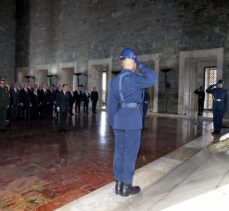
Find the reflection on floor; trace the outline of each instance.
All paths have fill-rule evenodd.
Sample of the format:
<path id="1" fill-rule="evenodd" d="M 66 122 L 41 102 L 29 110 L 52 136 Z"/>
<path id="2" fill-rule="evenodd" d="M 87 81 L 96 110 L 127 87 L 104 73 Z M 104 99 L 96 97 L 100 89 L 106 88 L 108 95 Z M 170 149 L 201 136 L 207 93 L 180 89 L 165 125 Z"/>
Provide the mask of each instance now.
<path id="1" fill-rule="evenodd" d="M 27 210 L 32 211 L 35 207 L 37 211 L 52 210 L 84 195 L 96 189 L 105 185 L 113 180 L 112 169 L 113 149 L 114 139 L 112 131 L 108 124 L 106 111 L 104 111 L 96 115 L 82 115 L 74 117 L 69 120 L 69 129 L 67 133 L 57 133 L 57 121 L 43 121 L 19 122 L 13 123 L 10 127 L 10 131 L 0 135 L 0 210 L 21 211 Z M 146 128 L 143 132 L 142 137 L 142 144 L 137 163 L 138 168 L 177 148 L 202 134 L 202 128 L 195 128 L 193 120 L 148 117 L 146 121 Z"/>

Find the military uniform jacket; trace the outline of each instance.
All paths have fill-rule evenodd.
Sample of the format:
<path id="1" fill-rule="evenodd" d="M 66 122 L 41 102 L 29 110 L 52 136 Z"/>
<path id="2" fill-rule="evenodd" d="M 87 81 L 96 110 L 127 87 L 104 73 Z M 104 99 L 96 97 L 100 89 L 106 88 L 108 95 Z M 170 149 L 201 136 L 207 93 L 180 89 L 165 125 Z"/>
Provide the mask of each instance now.
<path id="1" fill-rule="evenodd" d="M 217 111 L 221 111 L 221 112 L 225 113 L 227 109 L 227 91 L 225 89 L 221 88 L 214 88 L 213 86 L 209 86 L 209 87 L 206 91 L 207 93 L 212 94 L 213 102 L 213 110 Z"/>
<path id="2" fill-rule="evenodd" d="M 109 93 L 108 104 L 109 122 L 113 129 L 127 130 L 138 129 L 142 128 L 142 105 L 144 89 L 149 87 L 155 84 L 158 80 L 156 75 L 154 71 L 146 66 L 144 64 L 139 73 L 135 73 L 127 69 L 123 69 L 120 74 L 113 79 L 110 84 Z M 122 92 L 124 99 L 124 103 L 131 104 L 138 104 L 139 106 L 133 108 L 120 106 L 121 102 L 120 91 L 120 78 L 122 74 L 125 74 L 121 81 L 122 88 Z"/>
<path id="3" fill-rule="evenodd" d="M 8 106 L 10 102 L 9 101 L 9 92 L 7 87 L 5 86 L 1 87 L 3 86 L 0 86 L 0 107 L 6 107 Z"/>

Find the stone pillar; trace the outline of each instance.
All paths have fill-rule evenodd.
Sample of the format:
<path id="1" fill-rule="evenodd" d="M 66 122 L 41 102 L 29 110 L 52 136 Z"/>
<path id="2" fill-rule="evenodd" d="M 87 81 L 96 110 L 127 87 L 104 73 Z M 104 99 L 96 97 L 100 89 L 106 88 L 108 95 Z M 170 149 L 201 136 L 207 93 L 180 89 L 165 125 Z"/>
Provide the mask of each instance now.
<path id="1" fill-rule="evenodd" d="M 16 75 L 15 72 L 15 31 L 16 23 L 15 19 L 16 13 L 16 1 L 12 0 L 1 0 L 0 3 L 0 56 L 1 54 L 0 63 L 0 76 L 6 77 L 7 82 L 11 83 L 15 82 Z"/>
<path id="2" fill-rule="evenodd" d="M 53 12 L 53 8 L 54 4 L 53 0 L 48 1 L 46 0 L 33 0 L 32 2 L 31 0 L 30 11 L 30 20 L 29 43 L 29 65 L 31 69 L 31 75 L 33 75 L 37 65 L 41 65 L 48 64 L 52 61 L 53 50 L 54 34 L 54 28 L 53 19 L 54 17 Z"/>

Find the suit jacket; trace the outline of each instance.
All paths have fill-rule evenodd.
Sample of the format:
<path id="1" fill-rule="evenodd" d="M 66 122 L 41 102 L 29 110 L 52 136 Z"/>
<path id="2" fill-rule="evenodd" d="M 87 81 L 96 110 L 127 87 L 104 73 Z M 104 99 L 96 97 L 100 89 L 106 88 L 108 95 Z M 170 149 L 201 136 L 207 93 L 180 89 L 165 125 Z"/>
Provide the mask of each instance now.
<path id="1" fill-rule="evenodd" d="M 98 92 L 96 91 L 92 91 L 91 94 L 91 101 L 98 101 Z"/>
<path id="2" fill-rule="evenodd" d="M 23 103 L 23 105 L 28 107 L 30 102 L 30 94 L 28 90 L 26 91 L 25 89 L 21 89 L 19 95 L 19 102 L 22 103 Z"/>
<path id="3" fill-rule="evenodd" d="M 90 94 L 89 93 L 85 93 L 84 91 L 83 95 L 82 100 L 83 98 L 83 102 L 88 103 L 89 103 Z"/>
<path id="4" fill-rule="evenodd" d="M 80 103 L 82 99 L 82 92 L 80 91 L 75 90 L 73 93 L 75 101 L 75 102 L 79 102 Z"/>
<path id="5" fill-rule="evenodd" d="M 42 105 L 47 105 L 48 99 L 48 90 L 44 91 L 44 89 L 41 89 L 39 93 L 39 99 L 40 103 L 44 104 Z"/>
<path id="6" fill-rule="evenodd" d="M 72 106 L 73 105 L 75 101 L 73 96 L 71 92 L 69 92 L 71 91 L 67 92 L 69 100 L 69 102 Z"/>
<path id="7" fill-rule="evenodd" d="M 63 112 L 68 111 L 69 105 L 69 98 L 67 92 L 64 94 L 64 93 L 62 90 L 61 92 L 57 94 L 57 99 L 56 104 L 57 102 L 57 107 L 60 107 L 60 112 Z"/>
<path id="8" fill-rule="evenodd" d="M 30 100 L 33 107 L 38 107 L 39 105 L 39 98 L 37 93 L 36 95 L 33 91 L 30 96 Z"/>
<path id="9" fill-rule="evenodd" d="M 19 103 L 19 90 L 14 91 L 16 90 L 13 88 L 11 88 L 10 91 L 10 105 L 12 105 L 17 106 Z"/>

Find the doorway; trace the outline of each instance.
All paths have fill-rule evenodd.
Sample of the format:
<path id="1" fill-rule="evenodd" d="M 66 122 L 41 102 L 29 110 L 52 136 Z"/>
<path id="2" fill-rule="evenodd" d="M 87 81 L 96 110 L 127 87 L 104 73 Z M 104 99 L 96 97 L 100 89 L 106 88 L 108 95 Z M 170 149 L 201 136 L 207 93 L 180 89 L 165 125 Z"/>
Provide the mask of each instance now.
<path id="1" fill-rule="evenodd" d="M 155 70 L 156 72 L 156 74 L 159 78 L 159 65 L 160 61 L 159 54 L 148 54 L 146 55 L 142 55 L 138 56 L 139 61 L 141 61 L 151 68 Z M 152 113 L 157 113 L 158 111 L 158 92 L 159 84 L 157 83 L 152 87 L 148 88 L 149 96 L 149 111 L 154 112 Z"/>
<path id="2" fill-rule="evenodd" d="M 108 88 L 110 80 L 111 80 L 112 74 L 111 67 L 112 69 L 112 61 L 111 57 L 106 59 L 90 60 L 88 66 L 88 90 L 91 92 L 93 89 L 93 87 L 96 87 L 97 90 L 99 95 L 99 99 L 98 104 L 100 108 L 106 109 L 108 94 Z"/>
<path id="3" fill-rule="evenodd" d="M 69 85 L 69 89 L 70 91 L 74 91 L 76 89 L 77 85 L 77 79 L 76 75 L 77 71 L 77 62 L 70 62 L 66 63 L 60 63 L 59 66 L 60 73 L 59 74 L 59 78 L 60 78 L 58 86 L 59 85 L 67 84 Z"/>
<path id="4" fill-rule="evenodd" d="M 20 83 L 26 83 L 27 81 L 28 80 L 24 77 L 27 76 L 29 73 L 29 68 L 27 67 L 23 67 L 21 68 L 17 68 L 17 80 L 16 81 Z"/>
<path id="5" fill-rule="evenodd" d="M 70 68 L 62 68 L 61 71 L 60 75 L 61 79 L 61 85 L 66 84 L 68 84 L 70 92 L 71 91 L 73 91 L 74 74 L 74 68 L 72 67 L 68 67 Z"/>
<path id="6" fill-rule="evenodd" d="M 38 69 L 36 72 L 36 83 L 41 84 L 48 84 L 48 78 L 47 77 L 48 73 L 48 69 Z"/>
<path id="7" fill-rule="evenodd" d="M 221 78 L 223 71 L 223 48 L 217 48 L 213 49 L 198 50 L 190 51 L 184 51 L 180 52 L 179 80 L 179 87 L 178 110 L 178 114 L 191 116 L 195 116 L 197 108 L 197 102 L 196 98 L 193 93 L 195 89 L 202 85 L 204 88 L 205 78 L 205 67 L 216 66 L 217 70 L 217 78 Z"/>

